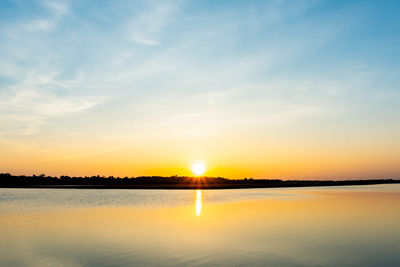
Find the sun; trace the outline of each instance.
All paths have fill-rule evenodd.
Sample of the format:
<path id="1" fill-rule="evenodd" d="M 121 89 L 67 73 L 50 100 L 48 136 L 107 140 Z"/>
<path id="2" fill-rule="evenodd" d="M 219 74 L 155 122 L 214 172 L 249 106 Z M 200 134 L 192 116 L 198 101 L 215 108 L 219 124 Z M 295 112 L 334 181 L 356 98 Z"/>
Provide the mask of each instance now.
<path id="1" fill-rule="evenodd" d="M 206 167 L 204 163 L 205 162 L 200 161 L 196 161 L 198 162 L 193 163 L 191 169 L 194 175 L 199 176 L 205 173 L 206 169 Z"/>

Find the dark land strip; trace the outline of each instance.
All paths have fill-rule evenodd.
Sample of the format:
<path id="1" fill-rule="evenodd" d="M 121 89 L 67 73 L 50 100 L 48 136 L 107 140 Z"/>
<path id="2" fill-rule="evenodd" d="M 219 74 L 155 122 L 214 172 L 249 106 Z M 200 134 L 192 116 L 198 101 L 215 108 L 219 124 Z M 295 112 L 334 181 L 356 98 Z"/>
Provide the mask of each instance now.
<path id="1" fill-rule="evenodd" d="M 76 177 L 64 176 L 56 177 L 43 175 L 21 176 L 12 175 L 8 173 L 0 173 L 0 188 L 33 188 L 94 189 L 229 189 L 252 188 L 273 188 L 296 187 L 336 186 L 370 185 L 385 184 L 393 184 L 400 183 L 400 180 L 388 179 L 348 180 L 292 180 L 270 179 L 254 179 L 250 178 L 238 179 L 228 179 L 220 177 L 191 177 L 177 176 L 165 177 L 157 176 L 125 177 L 123 178 L 110 176 L 110 177 L 93 176 L 89 177 Z"/>

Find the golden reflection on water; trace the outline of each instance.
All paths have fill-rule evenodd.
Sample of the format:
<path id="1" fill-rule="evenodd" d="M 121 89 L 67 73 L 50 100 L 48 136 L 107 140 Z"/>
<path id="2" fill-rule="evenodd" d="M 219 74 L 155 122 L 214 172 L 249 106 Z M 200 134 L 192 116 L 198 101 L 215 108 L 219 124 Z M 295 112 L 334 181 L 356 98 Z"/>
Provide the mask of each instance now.
<path id="1" fill-rule="evenodd" d="M 392 192 L 388 190 L 364 192 L 346 189 L 323 189 L 295 189 L 225 191 L 206 191 L 207 210 L 202 212 L 203 199 L 201 190 L 177 193 L 187 195 L 192 206 L 184 204 L 170 207 L 160 206 L 150 208 L 136 205 L 116 206 L 63 207 L 34 209 L 28 205 L 29 198 L 20 207 L 11 201 L 0 203 L 0 266 L 179 266 L 197 265 L 234 266 L 256 265 L 261 266 L 307 266 L 311 265 L 328 266 L 342 266 L 349 262 L 356 266 L 400 266 L 400 233 L 397 228 L 400 217 L 400 189 Z M 305 196 L 291 199 L 275 197 L 235 201 L 244 191 L 248 194 L 277 192 Z M 231 194 L 231 202 L 213 203 L 213 197 Z M 72 197 L 81 192 L 71 190 L 65 193 Z M 42 190 L 43 195 L 53 192 Z M 87 194 L 100 194 L 89 190 Z M 158 192 L 148 192 L 155 197 Z M 25 195 L 36 191 L 24 191 Z M 141 192 L 128 191 L 132 194 Z M 366 250 L 373 252 L 365 254 Z"/>
<path id="2" fill-rule="evenodd" d="M 196 216 L 200 216 L 201 215 L 202 205 L 202 190 L 196 190 L 196 198 L 195 202 Z"/>

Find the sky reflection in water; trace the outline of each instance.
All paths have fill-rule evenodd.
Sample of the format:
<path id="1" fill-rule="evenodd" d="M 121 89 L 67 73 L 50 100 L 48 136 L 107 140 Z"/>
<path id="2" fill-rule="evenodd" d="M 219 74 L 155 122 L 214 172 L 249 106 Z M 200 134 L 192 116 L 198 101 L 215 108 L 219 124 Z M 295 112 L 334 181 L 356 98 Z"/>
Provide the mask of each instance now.
<path id="1" fill-rule="evenodd" d="M 144 266 L 222 265 L 229 266 L 249 265 L 298 266 L 322 265 L 327 266 L 400 266 L 400 234 L 397 227 L 400 217 L 400 187 L 396 185 L 384 186 L 286 189 L 216 190 L 151 190 L 147 191 L 133 190 L 48 190 L 0 189 L 0 250 L 0 266 Z"/>

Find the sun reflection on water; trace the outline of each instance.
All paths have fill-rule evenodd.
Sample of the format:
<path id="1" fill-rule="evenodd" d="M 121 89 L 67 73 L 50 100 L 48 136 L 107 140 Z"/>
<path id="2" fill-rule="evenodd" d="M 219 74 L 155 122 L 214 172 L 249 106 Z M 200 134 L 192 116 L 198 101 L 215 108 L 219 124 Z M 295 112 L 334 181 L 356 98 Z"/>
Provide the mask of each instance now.
<path id="1" fill-rule="evenodd" d="M 202 208 L 202 190 L 196 190 L 196 199 L 195 204 L 196 212 L 196 216 L 200 216 Z"/>

